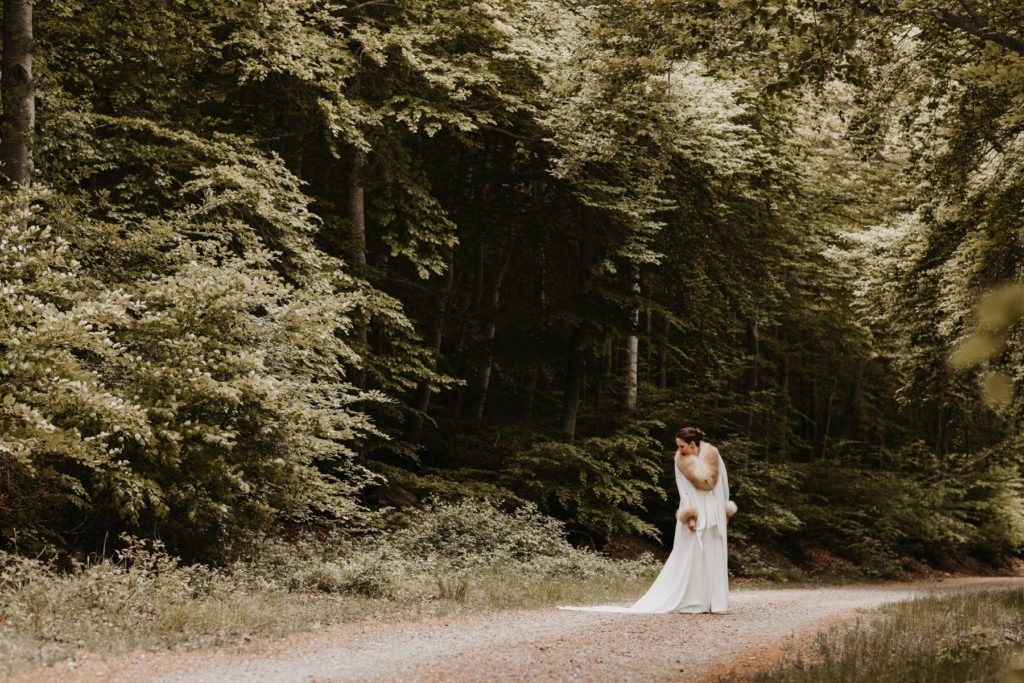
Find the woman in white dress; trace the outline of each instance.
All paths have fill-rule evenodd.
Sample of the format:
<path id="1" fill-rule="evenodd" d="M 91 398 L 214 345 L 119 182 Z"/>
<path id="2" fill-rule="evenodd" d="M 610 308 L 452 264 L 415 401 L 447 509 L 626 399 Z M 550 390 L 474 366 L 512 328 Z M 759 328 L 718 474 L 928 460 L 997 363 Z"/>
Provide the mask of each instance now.
<path id="1" fill-rule="evenodd" d="M 727 611 L 728 589 L 727 548 L 727 522 L 737 508 L 730 499 L 726 469 L 717 448 L 704 440 L 704 434 L 699 428 L 687 427 L 676 434 L 675 477 L 680 498 L 672 550 L 662 570 L 648 591 L 631 607 L 603 606 L 567 609 L 640 613 L 723 613 Z"/>

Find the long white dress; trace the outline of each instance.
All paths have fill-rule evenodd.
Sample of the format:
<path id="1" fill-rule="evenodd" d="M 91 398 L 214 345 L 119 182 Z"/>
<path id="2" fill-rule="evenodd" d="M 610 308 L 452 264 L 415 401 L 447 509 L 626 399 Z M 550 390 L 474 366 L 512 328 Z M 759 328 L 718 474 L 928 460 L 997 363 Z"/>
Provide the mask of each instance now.
<path id="1" fill-rule="evenodd" d="M 679 511 L 696 508 L 697 518 L 696 531 L 692 531 L 677 517 L 672 550 L 662 570 L 647 592 L 635 603 L 628 607 L 609 605 L 586 607 L 559 607 L 563 609 L 608 612 L 639 613 L 699 613 L 706 612 L 723 613 L 727 611 L 728 594 L 727 545 L 727 505 L 729 501 L 729 488 L 724 464 L 716 448 L 702 441 L 697 459 L 717 459 L 717 477 L 709 491 L 698 488 L 680 469 L 678 463 L 673 467 L 680 498 Z"/>

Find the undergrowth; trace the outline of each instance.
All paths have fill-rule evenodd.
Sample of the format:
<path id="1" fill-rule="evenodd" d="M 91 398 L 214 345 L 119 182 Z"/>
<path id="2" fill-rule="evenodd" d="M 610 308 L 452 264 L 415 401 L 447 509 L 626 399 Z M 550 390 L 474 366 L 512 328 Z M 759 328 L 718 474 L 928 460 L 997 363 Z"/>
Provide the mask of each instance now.
<path id="1" fill-rule="evenodd" d="M 722 680 L 752 683 L 951 683 L 973 681 L 1024 682 L 1024 590 L 923 597 L 882 607 L 873 618 L 834 626 L 819 632 L 811 646 L 784 657 L 775 667 L 750 674 L 734 673 Z"/>
<path id="2" fill-rule="evenodd" d="M 0 553 L 0 674 L 91 654 L 114 655 L 131 651 L 235 644 L 250 636 L 275 636 L 361 618 L 404 618 L 464 611 L 544 607 L 559 603 L 590 603 L 634 598 L 647 587 L 660 565 L 649 559 L 634 561 L 615 560 L 570 546 L 560 523 L 527 506 L 509 514 L 488 503 L 435 504 L 416 514 L 402 529 L 365 538 L 311 536 L 292 542 L 267 538 L 224 568 L 182 564 L 157 542 L 128 538 L 114 556 L 58 569 L 55 564 Z"/>

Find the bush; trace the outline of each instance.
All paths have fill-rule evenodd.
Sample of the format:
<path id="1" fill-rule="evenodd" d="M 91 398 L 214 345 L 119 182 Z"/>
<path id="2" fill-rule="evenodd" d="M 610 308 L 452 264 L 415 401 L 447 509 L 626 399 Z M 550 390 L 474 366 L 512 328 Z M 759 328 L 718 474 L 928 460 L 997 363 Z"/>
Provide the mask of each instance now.
<path id="1" fill-rule="evenodd" d="M 533 503 L 525 503 L 510 513 L 506 513 L 489 501 L 467 500 L 455 503 L 433 502 L 410 518 L 406 527 L 395 532 L 388 540 L 388 544 L 405 558 L 431 562 L 442 560 L 454 567 L 484 566 L 510 562 L 529 562 L 542 557 L 555 557 L 570 554 L 576 551 L 565 539 L 564 523 L 540 513 Z"/>
<path id="2" fill-rule="evenodd" d="M 1020 494 L 1021 478 L 1017 466 L 1004 466 L 985 452 L 968 457 L 952 454 L 940 459 L 921 447 L 911 447 L 895 455 L 893 461 L 900 469 L 869 469 L 832 461 L 821 461 L 801 466 L 804 484 L 800 496 L 793 499 L 793 510 L 806 525 L 798 540 L 802 547 L 821 547 L 856 564 L 860 571 L 870 576 L 893 577 L 902 574 L 909 559 L 936 564 L 971 555 L 986 555 L 992 560 L 1010 557 L 1021 549 L 1024 526 Z"/>
<path id="3" fill-rule="evenodd" d="M 428 506 L 401 532 L 359 537 L 328 534 L 302 536 L 291 542 L 276 538 L 247 544 L 245 554 L 219 571 L 200 565 L 184 566 L 160 544 L 127 537 L 114 557 L 57 570 L 56 565 L 0 552 L 0 671 L 77 656 L 81 649 L 110 654 L 139 648 L 218 645 L 248 634 L 279 635 L 321 623 L 388 614 L 406 617 L 455 609 L 499 609 L 541 607 L 568 603 L 585 604 L 638 596 L 661 565 L 645 561 L 617 561 L 569 546 L 558 523 L 528 506 L 509 515 L 488 502 L 461 502 Z"/>
<path id="4" fill-rule="evenodd" d="M 277 257 L 253 242 L 233 249 L 213 239 L 195 242 L 183 236 L 198 227 L 177 215 L 147 224 L 144 238 L 108 238 L 103 247 L 116 253 L 111 269 L 143 257 L 146 271 L 94 277 L 100 264 L 86 270 L 58 231 L 37 223 L 37 212 L 25 208 L 34 196 L 5 197 L 0 207 L 4 238 L 0 241 L 0 325 L 5 331 L 5 352 L 0 359 L 0 473 L 0 536 L 29 553 L 45 548 L 96 550 L 106 536 L 124 530 L 158 535 L 175 551 L 193 558 L 220 559 L 234 538 L 253 532 L 266 531 L 287 520 L 357 517 L 356 493 L 372 476 L 355 462 L 350 444 L 374 428 L 352 402 L 381 397 L 360 392 L 344 382 L 345 366 L 354 356 L 343 340 L 352 299 L 328 287 L 297 289 L 277 271 Z M 231 192 L 206 186 L 210 206 L 219 206 L 216 192 Z"/>
<path id="5" fill-rule="evenodd" d="M 502 484 L 523 498 L 534 501 L 545 512 L 569 519 L 588 528 L 605 533 L 629 533 L 658 538 L 658 529 L 640 516 L 649 498 L 665 499 L 665 492 L 658 482 L 668 457 L 666 451 L 650 432 L 661 425 L 639 423 L 608 437 L 594 437 L 571 443 L 560 441 L 540 441 L 524 448 L 512 455 L 502 476 Z"/>

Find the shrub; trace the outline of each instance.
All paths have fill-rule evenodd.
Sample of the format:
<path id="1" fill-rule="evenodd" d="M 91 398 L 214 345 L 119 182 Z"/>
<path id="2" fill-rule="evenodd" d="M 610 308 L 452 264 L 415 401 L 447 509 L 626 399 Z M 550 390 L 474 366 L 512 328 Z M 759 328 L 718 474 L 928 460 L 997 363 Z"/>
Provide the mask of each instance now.
<path id="1" fill-rule="evenodd" d="M 268 530 L 283 521 L 359 516 L 355 494 L 372 475 L 356 464 L 349 444 L 374 430 L 366 416 L 351 406 L 357 400 L 382 398 L 345 384 L 345 364 L 354 357 L 342 338 L 353 302 L 330 287 L 296 289 L 276 270 L 275 255 L 252 243 L 233 249 L 214 240 L 191 241 L 185 215 L 148 223 L 145 240 L 109 239 L 108 249 L 128 251 L 116 263 L 146 257 L 146 273 L 123 274 L 115 287 L 84 268 L 59 232 L 36 222 L 37 212 L 24 208 L 33 197 L 18 196 L 0 202 L 0 325 L 5 331 L 5 353 L 0 356 L 0 470 L 6 474 L 0 487 L 0 535 L 30 552 L 45 547 L 94 549 L 112 532 L 145 530 L 164 539 L 176 552 L 203 559 L 222 558 L 233 539 L 250 532 Z"/>
<path id="2" fill-rule="evenodd" d="M 545 512 L 572 520 L 586 527 L 605 533 L 634 533 L 657 538 L 659 533 L 656 527 L 639 516 L 649 498 L 665 499 L 665 492 L 658 482 L 668 457 L 665 450 L 649 432 L 658 425 L 638 424 L 607 437 L 594 437 L 571 443 L 560 441 L 540 441 L 512 455 L 502 476 L 502 483 L 523 498 L 534 501 Z"/>
<path id="3" fill-rule="evenodd" d="M 898 576 L 909 558 L 932 563 L 948 562 L 951 558 L 983 553 L 993 560 L 1011 556 L 1021 548 L 1024 526 L 1020 493 L 1022 481 L 1017 466 L 1003 466 L 987 452 L 968 456 L 951 454 L 940 459 L 921 447 L 909 447 L 894 456 L 893 461 L 900 469 L 869 469 L 832 461 L 820 461 L 802 466 L 804 484 L 800 496 L 793 499 L 793 510 L 806 524 L 799 540 L 803 547 L 819 545 L 856 564 L 861 572 L 876 576 Z"/>
<path id="4" fill-rule="evenodd" d="M 575 550 L 566 541 L 563 523 L 540 513 L 534 504 L 527 502 L 508 514 L 488 501 L 467 500 L 455 503 L 433 502 L 410 518 L 406 527 L 395 532 L 387 542 L 404 557 L 430 561 L 442 559 L 454 566 L 490 565 L 510 561 L 529 561 L 536 558 L 565 555 Z"/>

